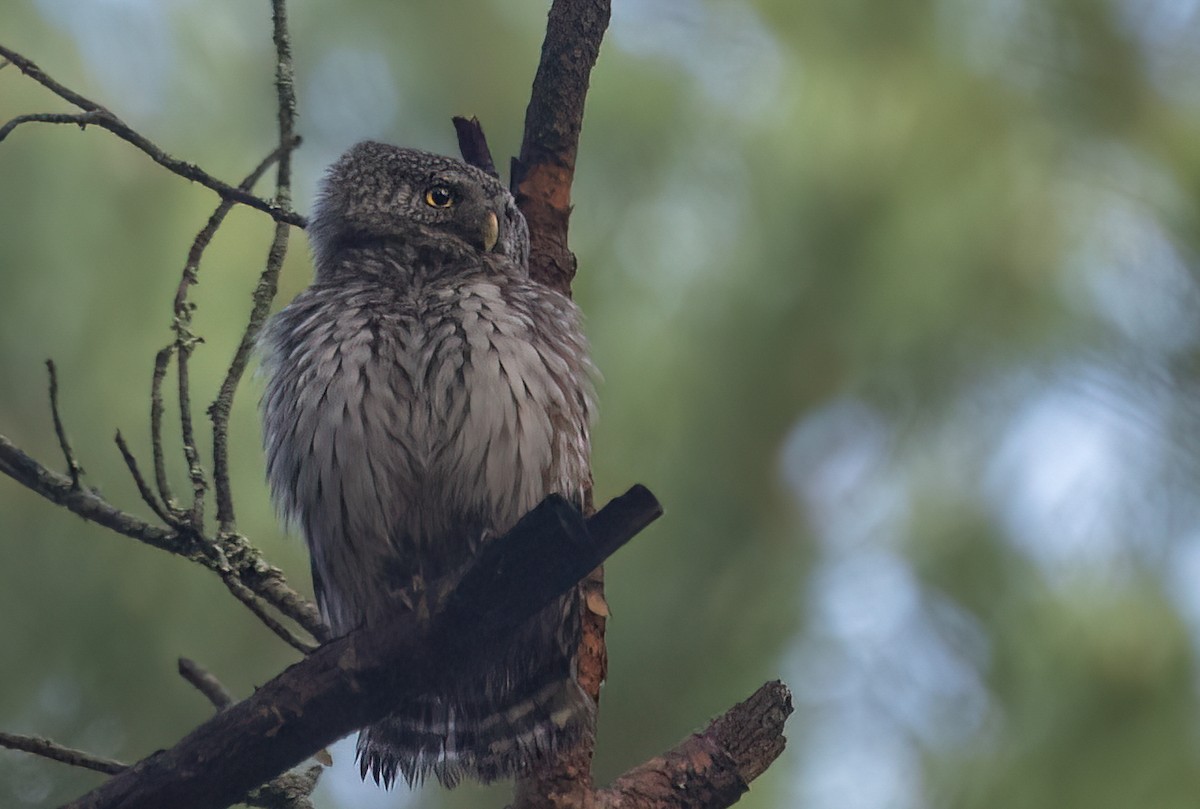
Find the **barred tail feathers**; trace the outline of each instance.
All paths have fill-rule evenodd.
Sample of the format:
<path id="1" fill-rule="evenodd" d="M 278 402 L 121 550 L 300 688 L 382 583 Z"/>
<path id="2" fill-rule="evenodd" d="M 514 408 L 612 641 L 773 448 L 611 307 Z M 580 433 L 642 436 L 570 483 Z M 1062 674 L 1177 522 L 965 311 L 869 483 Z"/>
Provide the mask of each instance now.
<path id="1" fill-rule="evenodd" d="M 595 704 L 573 677 L 553 679 L 525 689 L 504 707 L 459 699 L 425 698 L 359 733 L 357 756 L 363 779 L 369 775 L 389 788 L 399 776 L 411 786 L 433 776 L 445 787 L 454 787 L 466 777 L 486 783 L 525 772 L 562 749 L 568 748 L 594 732 Z"/>

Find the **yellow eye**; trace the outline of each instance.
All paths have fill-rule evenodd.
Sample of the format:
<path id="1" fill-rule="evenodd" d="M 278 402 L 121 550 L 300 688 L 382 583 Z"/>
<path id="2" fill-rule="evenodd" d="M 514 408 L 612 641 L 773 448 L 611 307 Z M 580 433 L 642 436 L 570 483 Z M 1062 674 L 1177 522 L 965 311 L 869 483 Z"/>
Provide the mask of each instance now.
<path id="1" fill-rule="evenodd" d="M 455 200 L 453 191 L 448 187 L 441 185 L 431 187 L 426 193 L 425 198 L 426 203 L 432 207 L 439 208 L 447 208 L 451 206 Z"/>

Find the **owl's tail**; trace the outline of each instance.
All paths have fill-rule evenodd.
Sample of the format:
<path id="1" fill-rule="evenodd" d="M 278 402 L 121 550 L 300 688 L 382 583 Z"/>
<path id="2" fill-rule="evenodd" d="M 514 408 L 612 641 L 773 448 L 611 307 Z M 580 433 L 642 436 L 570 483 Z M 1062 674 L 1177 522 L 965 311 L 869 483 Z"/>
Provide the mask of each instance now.
<path id="1" fill-rule="evenodd" d="M 389 787 L 401 776 L 410 786 L 433 776 L 444 786 L 451 788 L 467 777 L 485 783 L 524 773 L 594 733 L 595 703 L 575 679 L 575 666 L 578 632 L 577 604 L 569 596 L 564 604 L 552 605 L 518 633 L 509 653 L 446 693 L 424 695 L 398 709 L 394 714 L 360 732 L 356 750 L 361 774 Z"/>
<path id="2" fill-rule="evenodd" d="M 424 700 L 414 712 L 394 715 L 360 732 L 357 747 L 358 760 L 363 777 L 372 776 L 376 782 L 390 787 L 399 775 L 411 786 L 433 776 L 445 787 L 454 787 L 466 777 L 485 783 L 521 774 L 593 732 L 594 703 L 574 680 L 549 683 L 527 698 L 489 714 L 477 713 L 477 706 L 434 699 Z"/>

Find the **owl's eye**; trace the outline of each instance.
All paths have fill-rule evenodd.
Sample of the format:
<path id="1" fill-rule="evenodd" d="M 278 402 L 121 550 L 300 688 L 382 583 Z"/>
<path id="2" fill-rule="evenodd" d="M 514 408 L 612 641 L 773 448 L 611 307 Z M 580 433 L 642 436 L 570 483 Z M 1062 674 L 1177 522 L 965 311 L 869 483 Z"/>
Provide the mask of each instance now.
<path id="1" fill-rule="evenodd" d="M 439 208 L 448 208 L 455 202 L 455 194 L 449 187 L 442 185 L 436 185 L 427 190 L 425 196 L 426 203 L 432 207 Z"/>

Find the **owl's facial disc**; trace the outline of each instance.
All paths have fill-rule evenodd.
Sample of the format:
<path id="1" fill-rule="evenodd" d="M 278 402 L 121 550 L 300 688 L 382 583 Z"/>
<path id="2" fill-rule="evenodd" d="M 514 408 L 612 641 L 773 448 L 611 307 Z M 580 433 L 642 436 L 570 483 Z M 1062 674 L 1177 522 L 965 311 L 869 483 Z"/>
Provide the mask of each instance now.
<path id="1" fill-rule="evenodd" d="M 494 211 L 488 210 L 485 216 L 483 224 L 482 232 L 484 251 L 489 252 L 493 250 L 499 238 L 499 224 L 498 219 Z"/>

